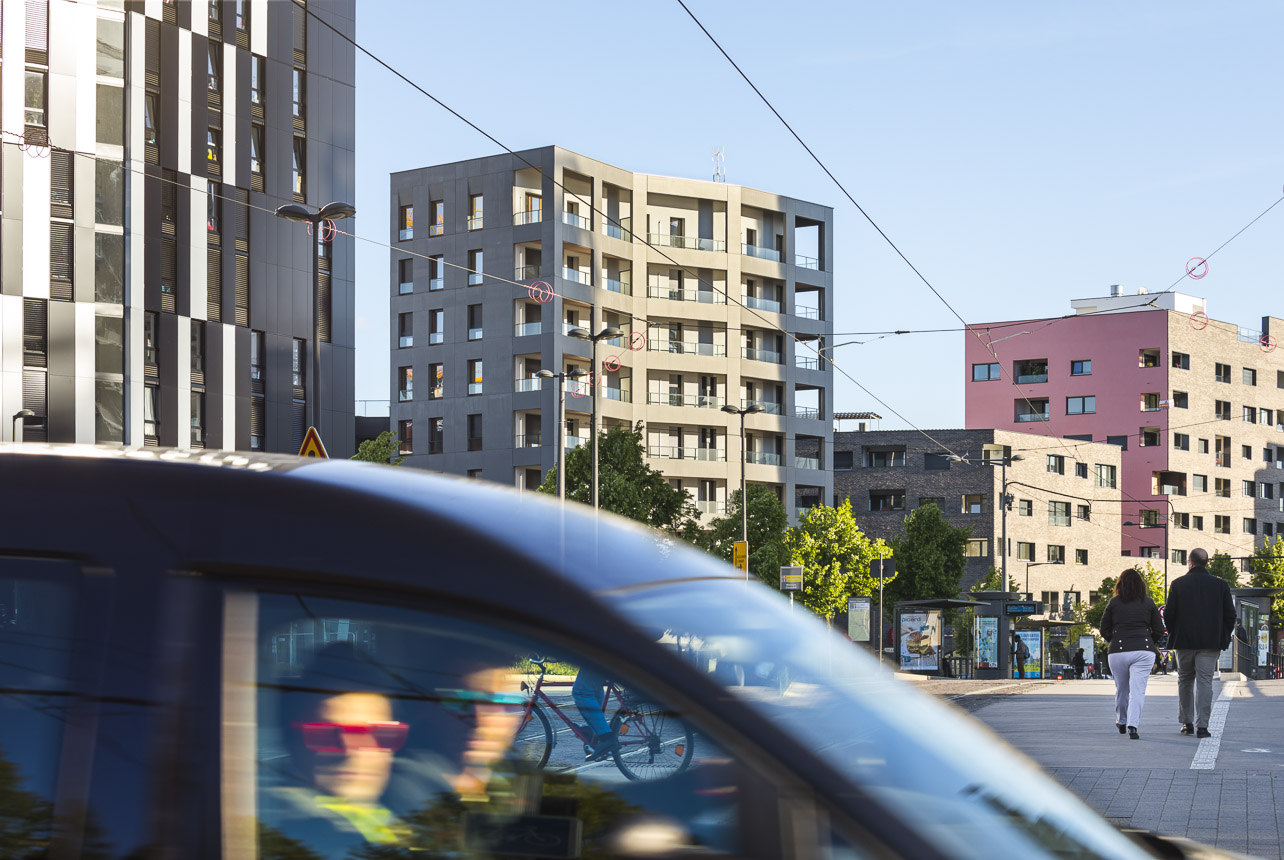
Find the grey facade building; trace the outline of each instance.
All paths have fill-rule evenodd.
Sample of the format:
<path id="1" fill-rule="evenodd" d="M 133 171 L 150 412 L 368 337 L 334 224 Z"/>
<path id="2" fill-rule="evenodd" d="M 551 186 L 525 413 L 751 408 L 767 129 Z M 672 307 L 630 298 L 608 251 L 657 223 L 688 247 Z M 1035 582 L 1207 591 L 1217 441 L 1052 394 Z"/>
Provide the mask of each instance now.
<path id="1" fill-rule="evenodd" d="M 297 452 L 304 431 L 304 403 L 318 391 L 307 358 L 311 344 L 312 242 L 304 228 L 272 215 L 286 202 L 320 205 L 354 196 L 355 66 L 353 49 L 296 4 L 257 0 L 102 0 L 98 3 L 0 0 L 0 113 L 5 131 L 0 169 L 0 399 L 6 440 L 18 410 L 31 410 L 20 431 L 24 440 Z M 352 453 L 354 352 L 353 251 L 349 237 L 321 243 L 322 435 L 335 455 Z M 307 9 L 350 36 L 355 32 L 355 0 L 309 0 Z"/>
<path id="2" fill-rule="evenodd" d="M 638 174 L 554 146 L 396 173 L 391 176 L 391 306 L 390 427 L 401 440 L 410 465 L 534 489 L 554 465 L 557 444 L 570 448 L 588 441 L 591 385 L 567 381 L 565 428 L 557 428 L 558 386 L 535 377 L 538 371 L 593 371 L 592 345 L 567 335 L 571 329 L 619 326 L 624 336 L 598 345 L 597 402 L 603 426 L 644 423 L 649 462 L 690 494 L 704 513 L 716 516 L 739 485 L 742 457 L 748 481 L 774 486 L 791 513 L 831 496 L 831 372 L 790 335 L 820 346 L 833 330 L 832 209 L 737 185 Z M 764 413 L 746 416 L 743 447 L 739 419 L 720 408 L 760 403 Z"/>
<path id="3" fill-rule="evenodd" d="M 1082 444 L 1074 461 L 1044 436 L 993 429 L 929 430 L 930 439 L 917 430 L 835 432 L 835 504 L 850 499 L 856 521 L 868 536 L 886 539 L 902 534 L 907 513 L 929 502 L 935 503 L 953 526 L 972 527 L 962 588 L 967 590 L 994 568 L 1003 569 L 1003 481 L 1006 476 L 1008 501 L 1006 558 L 1009 579 L 1046 605 L 1048 613 L 1061 613 L 1080 600 L 1093 598 L 1104 577 L 1114 577 L 1135 562 L 1120 555 L 1119 536 L 1121 526 L 1120 447 L 1103 443 Z M 999 464 L 1006 456 L 1012 458 L 1005 471 Z M 950 459 L 950 451 L 963 458 L 962 462 Z"/>

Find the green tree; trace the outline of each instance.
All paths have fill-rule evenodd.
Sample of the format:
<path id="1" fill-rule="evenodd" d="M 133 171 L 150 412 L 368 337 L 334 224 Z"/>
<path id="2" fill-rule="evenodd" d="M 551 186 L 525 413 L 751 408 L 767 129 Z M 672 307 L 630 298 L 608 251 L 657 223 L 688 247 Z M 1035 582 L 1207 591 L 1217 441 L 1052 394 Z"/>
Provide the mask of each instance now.
<path id="1" fill-rule="evenodd" d="M 878 591 L 878 578 L 870 576 L 870 560 L 880 557 L 889 558 L 894 554 L 881 539 L 871 540 L 860 530 L 852 514 L 850 499 L 837 508 L 819 505 L 810 508 L 797 527 L 789 529 L 785 536 L 785 544 L 791 563 L 804 567 L 804 586 L 799 598 L 804 605 L 828 621 L 845 606 L 848 596 L 871 596 Z M 884 584 L 893 582 L 895 578 L 888 578 Z"/>
<path id="2" fill-rule="evenodd" d="M 1240 573 L 1231 557 L 1225 553 L 1215 553 L 1207 565 L 1207 570 L 1213 575 L 1223 579 L 1233 588 L 1239 587 L 1239 579 Z"/>
<path id="3" fill-rule="evenodd" d="M 933 502 L 918 508 L 905 517 L 903 533 L 889 542 L 897 560 L 897 577 L 894 584 L 884 591 L 888 602 L 957 597 L 966 562 L 964 552 L 972 531 L 971 527 L 952 527 Z"/>
<path id="4" fill-rule="evenodd" d="M 404 457 L 397 456 L 399 449 L 399 441 L 396 436 L 389 431 L 383 431 L 376 439 L 362 441 L 351 460 L 395 465 L 399 465 L 404 461 Z"/>
<path id="5" fill-rule="evenodd" d="M 1278 535 L 1272 540 L 1268 540 L 1256 548 L 1251 564 L 1252 570 L 1250 583 L 1251 587 L 1272 588 L 1284 588 L 1284 536 Z M 1272 621 L 1284 617 L 1284 594 L 1273 597 L 1271 611 Z"/>
<path id="6" fill-rule="evenodd" d="M 992 565 L 987 575 L 974 584 L 969 591 L 973 593 L 985 591 L 997 591 L 1020 592 L 1019 582 L 1010 574 L 1006 590 L 1003 586 L 1002 570 Z"/>
<path id="7" fill-rule="evenodd" d="M 634 428 L 619 424 L 599 434 L 598 444 L 600 508 L 641 522 L 692 542 L 700 536 L 699 513 L 687 492 L 673 487 L 661 472 L 648 466 L 644 461 L 643 426 L 639 421 Z M 592 454 L 590 445 L 579 445 L 566 456 L 566 498 L 591 505 Z M 557 473 L 554 467 L 539 488 L 540 493 L 557 495 Z"/>
<path id="8" fill-rule="evenodd" d="M 1157 606 L 1164 605 L 1166 598 L 1164 591 L 1164 582 L 1162 572 L 1154 567 L 1149 561 L 1134 563 L 1133 568 L 1141 575 L 1147 590 L 1148 595 Z M 1110 593 L 1113 594 L 1113 585 Z"/>
<path id="9" fill-rule="evenodd" d="M 1085 609 L 1084 614 L 1084 621 L 1094 629 L 1099 630 L 1102 617 L 1106 606 L 1113 594 L 1117 577 L 1105 577 L 1096 592 L 1101 596 L 1096 604 Z"/>
<path id="10" fill-rule="evenodd" d="M 765 484 L 749 484 L 747 488 L 748 502 L 748 518 L 749 568 L 752 574 L 773 587 L 779 586 L 779 568 L 790 563 L 790 555 L 785 546 L 785 535 L 789 528 L 787 513 L 773 490 Z M 714 519 L 709 530 L 702 535 L 698 542 L 709 553 L 730 562 L 733 557 L 733 544 L 741 538 L 742 521 L 740 491 L 736 489 L 731 496 L 726 516 Z"/>

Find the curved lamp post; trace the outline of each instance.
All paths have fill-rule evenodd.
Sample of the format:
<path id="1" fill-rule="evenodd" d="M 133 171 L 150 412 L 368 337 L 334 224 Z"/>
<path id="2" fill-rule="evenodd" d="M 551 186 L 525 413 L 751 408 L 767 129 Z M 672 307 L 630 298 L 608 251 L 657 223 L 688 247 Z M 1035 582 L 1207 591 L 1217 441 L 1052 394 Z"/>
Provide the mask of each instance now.
<path id="1" fill-rule="evenodd" d="M 12 416 L 11 429 L 11 440 L 15 442 L 19 441 L 17 434 L 17 424 L 20 419 L 24 419 L 24 426 L 26 418 L 35 417 L 36 413 L 29 409 L 24 408 L 20 410 Z"/>
<path id="2" fill-rule="evenodd" d="M 752 402 L 749 406 L 738 408 L 729 404 L 725 405 L 720 409 L 725 413 L 740 416 L 741 458 L 741 482 L 742 532 L 741 538 L 747 545 L 747 512 L 746 467 L 747 453 L 745 446 L 744 420 L 746 415 L 760 413 L 764 411 L 763 407 L 756 402 Z M 746 579 L 749 573 L 746 569 Z"/>
<path id="3" fill-rule="evenodd" d="M 592 386 L 591 437 L 592 474 L 591 493 L 593 506 L 596 512 L 599 506 L 598 432 L 597 424 L 598 416 L 597 402 L 598 398 L 598 375 L 597 344 L 602 340 L 608 340 L 621 337 L 624 332 L 617 326 L 606 326 L 595 335 L 585 328 L 572 328 L 566 333 L 572 338 L 592 342 L 592 363 L 593 371 Z"/>
<path id="4" fill-rule="evenodd" d="M 557 478 L 557 493 L 560 501 L 564 504 L 565 498 L 565 440 L 564 436 L 565 418 L 565 378 L 579 379 L 587 375 L 585 371 L 578 368 L 572 371 L 558 373 L 545 369 L 539 371 L 534 375 L 541 379 L 558 379 L 558 401 L 556 413 L 557 430 L 555 434 Z"/>

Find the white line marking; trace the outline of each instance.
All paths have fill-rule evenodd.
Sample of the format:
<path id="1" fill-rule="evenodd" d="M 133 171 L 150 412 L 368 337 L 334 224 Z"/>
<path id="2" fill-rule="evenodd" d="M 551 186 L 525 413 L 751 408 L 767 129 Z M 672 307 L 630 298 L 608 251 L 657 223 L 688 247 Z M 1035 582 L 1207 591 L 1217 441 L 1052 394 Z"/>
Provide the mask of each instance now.
<path id="1" fill-rule="evenodd" d="M 1234 680 L 1225 682 L 1219 695 L 1213 706 L 1208 728 L 1212 736 L 1202 739 L 1190 765 L 1190 769 L 1213 769 L 1218 755 L 1223 731 L 1230 703 L 1239 682 Z"/>

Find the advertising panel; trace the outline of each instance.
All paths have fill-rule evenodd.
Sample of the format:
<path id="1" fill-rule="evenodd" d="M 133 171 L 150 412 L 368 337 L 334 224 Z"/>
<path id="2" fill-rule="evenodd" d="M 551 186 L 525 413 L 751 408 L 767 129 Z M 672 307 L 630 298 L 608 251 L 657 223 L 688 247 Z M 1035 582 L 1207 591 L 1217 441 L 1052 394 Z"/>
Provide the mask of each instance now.
<path id="1" fill-rule="evenodd" d="M 902 613 L 900 617 L 900 664 L 902 669 L 910 671 L 935 671 L 939 669 L 939 657 L 942 635 L 940 610 L 925 610 L 918 612 Z"/>
<path id="2" fill-rule="evenodd" d="M 1031 630 L 1017 631 L 1016 636 L 1027 645 L 1030 653 L 1024 665 L 1024 678 L 1042 678 L 1042 630 Z"/>
<path id="3" fill-rule="evenodd" d="M 848 636 L 854 642 L 870 642 L 870 627 L 871 597 L 851 597 L 848 601 Z"/>
<path id="4" fill-rule="evenodd" d="M 1259 617 L 1257 635 L 1257 666 L 1266 666 L 1268 662 L 1270 646 L 1269 635 L 1269 616 L 1263 615 Z"/>
<path id="5" fill-rule="evenodd" d="M 981 669 L 999 669 L 998 628 L 998 617 L 977 617 L 974 626 L 974 668 Z"/>
<path id="6" fill-rule="evenodd" d="M 1096 663 L 1095 652 L 1095 638 L 1090 634 L 1084 634 L 1079 637 L 1079 642 L 1078 647 L 1083 649 L 1085 664 L 1092 665 Z"/>

